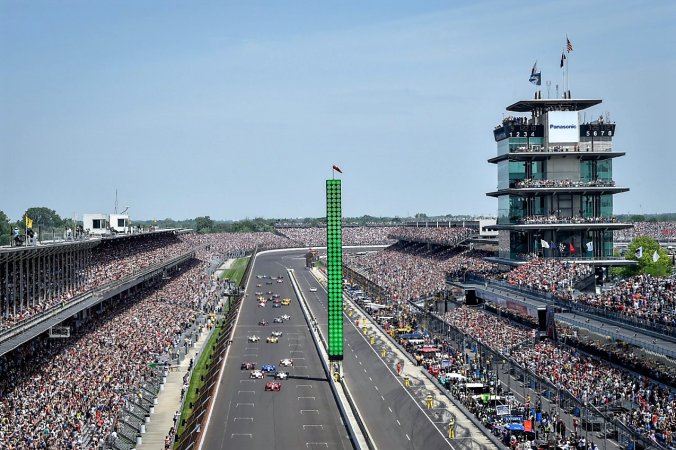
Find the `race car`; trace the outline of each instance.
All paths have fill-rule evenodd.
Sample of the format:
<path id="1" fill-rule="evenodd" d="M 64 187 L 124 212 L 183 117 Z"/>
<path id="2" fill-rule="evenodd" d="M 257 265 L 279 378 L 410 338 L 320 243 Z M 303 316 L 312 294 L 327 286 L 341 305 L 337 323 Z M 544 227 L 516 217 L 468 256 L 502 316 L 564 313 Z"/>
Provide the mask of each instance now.
<path id="1" fill-rule="evenodd" d="M 272 285 L 273 284 L 272 281 L 268 281 L 267 280 L 266 285 Z"/>
<path id="2" fill-rule="evenodd" d="M 273 319 L 273 323 L 282 323 L 285 321 L 280 317 L 276 317 Z"/>
<path id="3" fill-rule="evenodd" d="M 273 303 L 272 307 L 275 308 L 281 308 L 282 305 L 280 304 L 282 303 L 276 302 L 274 303 Z"/>
<path id="4" fill-rule="evenodd" d="M 308 290 L 310 290 L 310 292 L 317 292 L 317 288 L 316 287 L 312 287 Z"/>
<path id="5" fill-rule="evenodd" d="M 287 367 L 293 367 L 293 360 L 288 358 L 280 360 L 280 366 Z"/>
<path id="6" fill-rule="evenodd" d="M 254 370 L 255 368 L 255 363 L 251 362 L 243 362 L 241 365 L 241 370 Z"/>
<path id="7" fill-rule="evenodd" d="M 257 291 L 256 290 L 255 295 L 258 297 L 262 296 L 262 292 L 261 291 Z"/>
<path id="8" fill-rule="evenodd" d="M 263 379 L 264 375 L 262 371 L 260 370 L 252 370 L 250 373 L 250 378 L 255 379 Z"/>
<path id="9" fill-rule="evenodd" d="M 266 306 L 266 302 L 259 302 L 258 305 L 258 307 L 264 307 Z"/>
<path id="10" fill-rule="evenodd" d="M 267 290 L 266 295 L 273 295 L 273 292 L 272 291 L 268 291 Z"/>
<path id="11" fill-rule="evenodd" d="M 279 339 L 278 337 L 274 336 L 268 336 L 266 340 L 267 343 L 278 343 Z"/>
<path id="12" fill-rule="evenodd" d="M 266 383 L 265 387 L 265 391 L 281 391 L 281 383 L 274 381 L 270 381 Z"/>
<path id="13" fill-rule="evenodd" d="M 286 314 L 285 314 L 281 316 L 281 319 L 284 320 L 290 320 L 290 315 Z"/>
<path id="14" fill-rule="evenodd" d="M 264 364 L 261 368 L 260 370 L 265 373 L 276 373 L 277 371 L 276 366 L 271 364 Z"/>
<path id="15" fill-rule="evenodd" d="M 282 336 L 282 332 L 278 330 L 276 330 L 272 332 L 271 335 L 276 337 L 280 337 Z"/>
<path id="16" fill-rule="evenodd" d="M 262 287 L 262 285 L 263 284 L 260 283 L 256 284 L 256 287 Z"/>
<path id="17" fill-rule="evenodd" d="M 288 379 L 289 373 L 290 372 L 277 372 L 275 375 L 275 379 L 283 380 Z"/>
<path id="18" fill-rule="evenodd" d="M 277 282 L 278 283 L 283 283 L 283 280 L 282 279 L 278 279 Z"/>
<path id="19" fill-rule="evenodd" d="M 286 306 L 290 305 L 291 301 L 292 300 L 288 298 L 284 298 L 281 302 L 281 304 Z"/>
<path id="20" fill-rule="evenodd" d="M 273 298 L 276 299 L 280 298 L 280 295 L 278 294 L 273 294 Z"/>
<path id="21" fill-rule="evenodd" d="M 258 336 L 254 335 L 250 336 L 248 336 L 248 342 L 259 342 L 260 340 L 260 338 Z"/>
<path id="22" fill-rule="evenodd" d="M 267 321 L 263 319 L 258 322 L 258 325 L 264 326 L 268 325 L 268 322 Z"/>

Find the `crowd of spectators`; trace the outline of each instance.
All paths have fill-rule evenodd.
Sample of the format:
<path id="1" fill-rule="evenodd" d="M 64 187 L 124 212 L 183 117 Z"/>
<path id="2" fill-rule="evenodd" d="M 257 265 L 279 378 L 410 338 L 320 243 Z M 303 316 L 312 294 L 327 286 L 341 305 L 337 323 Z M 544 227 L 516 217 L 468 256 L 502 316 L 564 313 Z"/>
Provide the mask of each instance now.
<path id="1" fill-rule="evenodd" d="M 536 257 L 510 271 L 500 275 L 494 278 L 503 280 L 512 285 L 555 294 L 561 298 L 571 298 L 574 287 L 577 282 L 593 274 L 593 266 L 586 264 L 579 264 L 569 261 L 561 261 L 553 259 Z"/>
<path id="2" fill-rule="evenodd" d="M 485 313 L 483 310 L 467 307 L 454 308 L 441 316 L 442 320 L 454 326 L 483 344 L 505 355 L 509 355 L 512 349 L 528 340 L 532 341 L 531 329 L 510 322 L 508 319 Z"/>
<path id="3" fill-rule="evenodd" d="M 630 242 L 635 238 L 641 236 L 647 236 L 661 242 L 663 241 L 676 242 L 676 222 L 669 222 L 665 221 L 659 222 L 633 222 L 634 227 L 632 228 L 614 231 L 614 240 L 621 242 Z"/>
<path id="4" fill-rule="evenodd" d="M 461 227 L 399 227 L 397 228 L 392 228 L 389 237 L 396 240 L 412 242 L 421 242 L 452 247 L 457 245 L 473 234 L 476 234 L 476 231 L 469 228 Z"/>
<path id="5" fill-rule="evenodd" d="M 568 179 L 524 179 L 515 183 L 515 188 L 553 188 L 586 187 L 611 187 L 615 186 L 615 181 L 611 180 L 603 180 L 599 179 L 595 180 L 587 181 Z"/>
<path id="6" fill-rule="evenodd" d="M 556 224 L 563 223 L 574 224 L 597 223 L 614 223 L 617 221 L 616 217 L 605 217 L 601 216 L 597 217 L 583 217 L 579 216 L 567 217 L 562 217 L 555 215 L 535 215 L 531 216 L 526 216 L 518 220 L 519 223 L 526 224 Z"/>
<path id="7" fill-rule="evenodd" d="M 392 227 L 374 226 L 353 226 L 348 227 L 344 226 L 342 229 L 342 244 L 348 246 L 373 245 L 390 245 L 394 243 L 394 240 L 388 237 L 389 231 L 393 229 Z M 275 229 L 277 233 L 287 238 L 300 247 L 313 247 L 326 246 L 326 227 L 284 227 Z"/>
<path id="8" fill-rule="evenodd" d="M 589 357 L 548 341 L 540 341 L 534 346 L 527 346 L 512 355 L 514 360 L 540 377 L 546 379 L 559 388 L 566 390 L 579 400 L 598 407 L 630 401 L 636 408 L 621 414 L 618 418 L 624 423 L 655 440 L 657 434 L 664 436 L 676 430 L 676 391 L 656 384 L 645 378 L 638 378 L 625 371 L 598 359 Z"/>
<path id="9" fill-rule="evenodd" d="M 404 245 L 398 244 L 380 252 L 363 255 L 346 254 L 344 261 L 346 265 L 365 276 L 376 284 L 386 289 L 393 300 L 408 300 L 433 295 L 444 289 L 447 272 L 471 270 L 475 273 L 484 274 L 493 273 L 499 271 L 497 265 L 484 260 L 485 253 L 477 250 L 431 249 L 425 244 L 412 244 Z"/>
<path id="10" fill-rule="evenodd" d="M 572 299 L 568 297 L 571 301 L 589 305 L 649 323 L 657 323 L 676 327 L 676 276 L 664 277 L 656 277 L 646 274 L 632 277 L 617 283 L 612 287 L 603 291 L 599 294 L 591 294 L 583 293 Z"/>
<path id="11" fill-rule="evenodd" d="M 181 332 L 189 326 L 203 307 L 216 301 L 218 292 L 218 282 L 211 280 L 204 272 L 204 264 L 193 263 L 157 288 L 149 288 L 118 301 L 107 310 L 75 329 L 70 339 L 37 338 L 11 353 L 0 357 L 0 448 L 22 449 L 53 448 L 83 448 L 82 439 L 89 434 L 90 440 L 87 448 L 101 448 L 105 440 L 115 436 L 117 426 L 116 417 L 128 398 L 139 394 L 139 386 L 152 375 L 151 362 L 156 362 L 164 354 L 183 344 L 180 340 Z"/>
<path id="12" fill-rule="evenodd" d="M 198 234 L 194 233 L 181 235 L 181 240 L 188 243 L 194 247 L 203 247 L 208 248 L 213 254 L 223 255 L 241 252 L 250 252 L 256 249 L 260 251 L 281 248 L 286 248 L 295 247 L 296 243 L 283 236 L 270 232 L 237 232 L 233 233 Z"/>

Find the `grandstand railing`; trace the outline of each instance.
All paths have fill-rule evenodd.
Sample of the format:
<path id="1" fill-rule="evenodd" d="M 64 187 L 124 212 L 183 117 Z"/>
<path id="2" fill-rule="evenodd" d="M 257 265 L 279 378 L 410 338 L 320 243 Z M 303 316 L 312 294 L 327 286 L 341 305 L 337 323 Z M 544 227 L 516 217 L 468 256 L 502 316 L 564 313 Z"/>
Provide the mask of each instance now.
<path id="1" fill-rule="evenodd" d="M 133 281 L 153 275 L 154 276 L 158 270 L 177 264 L 194 257 L 195 251 L 190 251 L 173 258 L 153 265 L 137 273 L 123 279 L 111 282 L 100 287 L 93 291 L 88 292 L 75 297 L 68 301 L 53 305 L 36 315 L 17 322 L 7 329 L 0 331 L 0 343 L 26 331 L 61 312 L 73 307 L 83 302 L 96 296 L 102 300 L 119 292 L 108 294 Z"/>
<path id="2" fill-rule="evenodd" d="M 607 319 L 653 333 L 659 333 L 662 337 L 667 336 L 671 338 L 676 338 L 676 330 L 668 325 L 653 321 L 636 318 L 632 318 L 605 309 L 583 304 L 578 302 L 564 300 L 551 293 L 541 292 L 543 291 L 523 286 L 513 285 L 503 281 L 490 279 L 478 274 L 467 272 L 464 278 L 465 282 L 473 282 L 489 286 L 498 287 L 532 297 L 535 300 L 543 301 L 555 304 L 559 307 L 572 310 L 576 312 L 588 314 L 595 316 L 601 319 Z"/>

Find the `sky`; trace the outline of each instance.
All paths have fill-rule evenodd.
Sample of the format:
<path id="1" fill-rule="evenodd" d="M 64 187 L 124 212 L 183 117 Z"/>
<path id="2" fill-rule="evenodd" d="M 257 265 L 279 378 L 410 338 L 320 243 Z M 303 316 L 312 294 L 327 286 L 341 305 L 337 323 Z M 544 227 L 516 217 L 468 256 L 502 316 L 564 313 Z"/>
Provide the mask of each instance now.
<path id="1" fill-rule="evenodd" d="M 551 81 L 551 98 L 562 78 L 559 62 L 567 34 L 575 49 L 569 56 L 569 85 L 574 98 L 600 98 L 603 103 L 587 111 L 588 119 L 607 112 L 617 126 L 614 149 L 627 155 L 613 161 L 614 180 L 631 191 L 615 197 L 615 214 L 676 212 L 676 153 L 670 131 L 676 124 L 676 1 L 551 1 L 529 2 L 478 1 L 244 1 L 0 1 L 0 208 L 14 221 L 29 207 L 47 206 L 65 217 L 81 217 L 82 213 L 114 212 L 116 190 L 120 210 L 128 207 L 132 220 L 209 216 L 214 219 L 319 217 L 325 215 L 325 181 L 335 163 L 343 169 L 343 216 L 395 216 L 459 214 L 497 215 L 497 200 L 484 194 L 497 188 L 497 166 L 486 162 L 497 153 L 492 131 L 515 101 L 532 98 L 536 87 L 527 81 L 536 59 L 544 82 Z"/>

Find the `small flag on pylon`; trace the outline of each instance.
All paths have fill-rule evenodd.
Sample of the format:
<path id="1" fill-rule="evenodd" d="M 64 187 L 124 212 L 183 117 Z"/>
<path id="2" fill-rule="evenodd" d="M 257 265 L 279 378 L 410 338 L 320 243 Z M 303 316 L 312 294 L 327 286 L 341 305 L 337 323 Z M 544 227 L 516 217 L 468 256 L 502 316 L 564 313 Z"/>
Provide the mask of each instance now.
<path id="1" fill-rule="evenodd" d="M 343 173 L 341 169 L 336 165 L 333 165 L 332 168 L 333 170 L 338 172 L 342 174 Z"/>
<path id="2" fill-rule="evenodd" d="M 27 229 L 32 228 L 33 223 L 32 219 L 30 219 L 26 214 L 25 216 L 25 224 Z"/>

